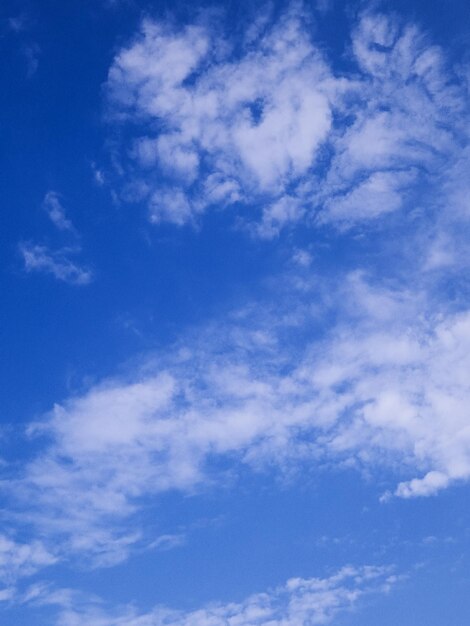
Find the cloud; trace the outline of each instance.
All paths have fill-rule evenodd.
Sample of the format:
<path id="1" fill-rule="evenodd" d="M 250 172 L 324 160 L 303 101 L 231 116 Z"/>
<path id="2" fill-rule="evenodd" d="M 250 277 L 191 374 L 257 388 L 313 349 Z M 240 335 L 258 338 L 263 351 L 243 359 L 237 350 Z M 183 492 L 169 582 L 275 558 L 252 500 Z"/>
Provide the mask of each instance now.
<path id="1" fill-rule="evenodd" d="M 18 247 L 19 252 L 22 257 L 26 272 L 41 272 L 52 275 L 58 280 L 74 285 L 87 285 L 93 280 L 93 274 L 91 270 L 72 261 L 70 257 L 81 252 L 81 247 L 79 243 L 54 250 L 43 244 L 38 244 L 31 242 L 21 242 Z M 54 191 L 50 191 L 45 194 L 42 206 L 54 226 L 60 231 L 68 234 L 72 241 L 78 242 L 79 235 L 70 219 L 68 219 L 59 194 Z"/>
<path id="2" fill-rule="evenodd" d="M 26 272 L 41 272 L 53 275 L 57 279 L 66 283 L 76 285 L 85 285 L 90 283 L 92 279 L 92 272 L 88 269 L 81 267 L 70 260 L 68 256 L 76 252 L 76 248 L 65 248 L 55 251 L 50 250 L 47 246 L 29 243 L 22 243 L 19 247 L 19 251 L 23 259 Z"/>
<path id="3" fill-rule="evenodd" d="M 251 43 L 237 62 L 222 56 L 208 30 L 201 25 L 175 30 L 167 25 L 145 20 L 134 42 L 117 55 L 110 70 L 107 89 L 114 116 L 127 122 L 140 119 L 146 124 L 159 119 L 165 128 L 160 134 L 137 137 L 132 152 L 133 158 L 145 170 L 169 184 L 179 184 L 180 194 L 185 194 L 187 207 L 182 218 L 180 201 L 173 216 L 173 207 L 169 203 L 165 218 L 178 224 L 191 219 L 191 212 L 199 213 L 212 203 L 229 203 L 245 197 L 267 194 L 274 197 L 310 168 L 331 126 L 331 113 L 326 84 L 329 74 L 318 50 L 312 45 L 299 17 L 292 12 L 287 15 L 273 31 Z M 217 194 L 206 192 L 217 179 Z M 152 183 L 157 191 L 161 184 Z"/>
<path id="4" fill-rule="evenodd" d="M 337 132 L 333 140 L 334 153 L 327 172 L 316 195 L 316 201 L 324 210 L 317 215 L 320 223 L 330 222 L 342 226 L 379 218 L 400 210 L 412 211 L 423 199 L 434 208 L 447 197 L 442 184 L 443 178 L 451 176 L 453 164 L 461 158 L 463 145 L 468 141 L 467 132 L 462 133 L 462 119 L 468 119 L 469 112 L 464 84 L 447 62 L 443 50 L 433 45 L 419 28 L 386 15 L 364 13 L 352 33 L 352 54 L 362 73 L 362 78 L 347 92 L 348 98 L 342 105 L 340 114 L 349 118 Z M 432 194 L 424 196 L 423 191 L 432 188 Z"/>
<path id="5" fill-rule="evenodd" d="M 163 221 L 167 221 L 177 225 L 181 225 L 193 219 L 194 208 L 190 204 L 185 194 L 180 189 L 166 189 L 161 191 L 156 191 L 149 200 L 149 209 L 151 222 L 156 223 Z"/>
<path id="6" fill-rule="evenodd" d="M 381 172 L 376 171 L 371 174 L 362 182 L 357 183 L 354 187 L 342 194 L 333 195 L 324 202 L 326 214 L 319 217 L 323 221 L 347 222 L 352 223 L 358 220 L 365 219 L 372 219 L 397 210 L 402 207 L 407 187 L 417 179 L 414 172 L 393 171 Z"/>
<path id="7" fill-rule="evenodd" d="M 334 285 L 331 279 L 323 280 L 302 265 L 282 281 L 277 279 L 274 299 L 233 313 L 223 324 L 211 325 L 166 351 L 120 379 L 106 379 L 82 394 L 64 400 L 28 430 L 30 435 L 43 441 L 40 449 L 11 483 L 17 513 L 63 555 L 84 557 L 94 566 L 109 566 L 127 558 L 130 551 L 150 545 L 139 517 L 140 510 L 157 505 L 159 495 L 169 491 L 191 493 L 227 479 L 218 462 L 221 458 L 234 480 L 244 465 L 254 471 L 282 472 L 316 471 L 320 465 L 347 466 L 374 473 L 386 469 L 391 492 L 400 497 L 425 496 L 470 477 L 470 431 L 467 424 L 470 392 L 466 374 L 469 368 L 470 312 L 438 310 L 426 292 L 378 285 L 361 272 L 352 272 Z M 318 336 L 312 340 L 312 324 Z"/>
<path id="8" fill-rule="evenodd" d="M 38 68 L 41 51 L 40 47 L 36 43 L 32 42 L 33 43 L 26 44 L 22 46 L 22 53 L 25 58 L 27 66 L 27 78 L 29 78 L 35 74 Z"/>
<path id="9" fill-rule="evenodd" d="M 462 106 L 460 92 L 442 78 L 442 55 L 416 30 L 387 17 L 364 15 L 354 30 L 351 45 L 362 73 L 353 80 L 335 78 L 307 36 L 300 16 L 290 13 L 265 35 L 253 35 L 250 46 L 235 62 L 217 49 L 202 25 L 176 31 L 146 20 L 136 40 L 118 54 L 109 75 L 108 90 L 120 122 L 145 124 L 161 120 L 159 133 L 134 138 L 127 157 L 139 167 L 139 179 L 127 181 L 126 197 L 147 201 L 152 222 L 188 223 L 205 210 L 205 198 L 218 204 L 243 202 L 249 197 L 263 198 L 263 214 L 251 230 L 270 238 L 287 225 L 315 215 L 317 225 L 332 223 L 343 228 L 409 209 L 397 230 L 390 229 L 378 245 L 397 252 L 397 272 L 382 269 L 314 274 L 309 253 L 297 250 L 291 258 L 299 266 L 286 277 L 275 277 L 271 302 L 256 302 L 199 331 L 200 338 L 188 337 L 122 378 L 107 378 L 83 393 L 65 399 L 28 431 L 44 440 L 41 448 L 13 483 L 22 516 L 63 554 L 85 556 L 93 566 L 108 566 L 126 559 L 130 551 L 149 544 L 137 514 L 168 490 L 190 493 L 224 480 L 216 462 L 222 459 L 234 477 L 241 466 L 282 473 L 327 464 L 388 471 L 389 492 L 404 498 L 428 495 L 470 477 L 469 390 L 467 382 L 470 315 L 464 303 L 448 303 L 439 291 L 440 280 L 464 271 L 465 261 L 457 260 L 468 212 L 466 196 L 468 149 L 453 153 L 450 126 L 442 123 L 446 113 L 452 120 Z M 53 254 L 45 246 L 22 245 L 26 269 L 46 271 L 67 282 L 86 284 L 92 275 L 67 259 L 68 249 Z M 278 126 L 263 122 L 285 115 L 294 138 L 301 129 L 298 123 L 317 97 L 320 102 L 321 134 L 306 134 L 304 146 L 276 140 Z M 412 202 L 429 180 L 440 193 L 421 212 Z M 311 171 L 311 163 L 329 140 L 332 151 L 323 175 Z M 68 221 L 52 195 L 53 222 Z M 350 115 L 351 120 L 336 128 L 335 114 Z M 155 168 L 164 179 L 161 185 L 154 184 Z M 447 166 L 440 175 L 433 170 L 447 159 Z M 260 145 L 261 163 L 251 160 Z M 410 124 L 413 115 L 420 115 L 420 124 Z M 274 80 L 280 91 L 270 91 Z"/>
<path id="10" fill-rule="evenodd" d="M 186 540 L 185 536 L 181 534 L 165 534 L 167 535 L 162 535 L 155 540 L 149 544 L 148 548 L 162 551 L 166 551 L 184 545 Z"/>
<path id="11" fill-rule="evenodd" d="M 221 33 L 202 24 L 176 29 L 168 24 L 145 20 L 134 40 L 116 55 L 106 85 L 111 114 L 116 123 L 140 129 L 131 146 L 125 146 L 124 170 L 131 181 L 145 180 L 147 191 L 139 200 L 147 200 L 153 222 L 191 223 L 211 207 L 248 206 L 257 226 L 251 230 L 266 238 L 276 236 L 282 229 L 306 221 L 350 226 L 378 219 L 387 214 L 412 208 L 417 187 L 432 186 L 434 197 L 443 190 L 434 186 L 442 171 L 450 172 L 453 163 L 459 159 L 469 111 L 464 82 L 448 64 L 443 51 L 435 45 L 416 27 L 389 16 L 365 11 L 351 27 L 349 56 L 353 69 L 340 76 L 312 37 L 307 11 L 293 4 L 276 23 L 264 16 L 263 27 L 248 37 L 236 56 L 233 52 L 235 43 L 228 38 L 221 44 Z"/>
<path id="12" fill-rule="evenodd" d="M 60 195 L 54 191 L 50 191 L 46 193 L 43 202 L 43 207 L 54 225 L 60 230 L 75 233 L 74 227 L 71 221 L 66 216 L 65 210 L 60 200 Z"/>
<path id="13" fill-rule="evenodd" d="M 5 534 L 0 534 L 0 583 L 5 586 L 0 589 L 0 602 L 6 602 L 11 601 L 16 598 L 17 594 L 16 584 L 21 579 L 32 575 L 46 567 L 53 565 L 57 560 L 54 554 L 47 549 L 41 541 L 33 540 L 29 543 L 20 543 Z"/>
<path id="14" fill-rule="evenodd" d="M 15 33 L 20 33 L 28 29 L 29 25 L 29 18 L 24 14 L 13 17 L 7 18 L 7 23 L 8 29 Z"/>
<path id="15" fill-rule="evenodd" d="M 355 609 L 366 595 L 381 593 L 388 593 L 397 582 L 397 578 L 388 567 L 363 566 L 365 567 L 345 567 L 328 578 L 293 578 L 287 581 L 285 585 L 266 592 L 253 595 L 238 603 L 233 602 L 226 604 L 217 603 L 192 611 L 184 612 L 158 607 L 147 613 L 140 613 L 133 607 L 105 610 L 103 603 L 82 601 L 82 606 L 74 606 L 74 597 L 69 594 L 50 598 L 46 592 L 43 601 L 63 607 L 57 622 L 58 626 L 161 626 L 222 626 L 226 625 L 249 626 L 281 626 L 285 624 L 296 626 L 328 624 L 340 613 Z"/>
<path id="16" fill-rule="evenodd" d="M 27 78 L 33 77 L 38 67 L 41 50 L 38 44 L 29 37 L 33 25 L 30 17 L 25 11 L 24 13 L 13 16 L 6 19 L 6 30 L 18 39 L 19 45 L 19 49 L 26 62 L 27 70 Z"/>
<path id="17" fill-rule="evenodd" d="M 348 324 L 309 361 L 304 362 L 303 373 L 322 397 L 325 411 L 341 407 L 335 426 L 324 435 L 323 443 L 331 452 L 348 457 L 353 453 L 360 464 L 376 465 L 384 462 L 406 473 L 414 468 L 424 474 L 423 478 L 414 478 L 400 483 L 395 492 L 396 496 L 407 497 L 430 495 L 458 480 L 467 480 L 470 476 L 470 443 L 468 427 L 469 388 L 464 374 L 468 365 L 466 356 L 470 313 L 465 311 L 440 317 L 437 313 L 429 320 L 413 321 L 413 307 L 406 313 L 406 303 L 397 301 L 400 296 L 378 291 L 365 293 L 371 300 L 365 304 L 377 313 L 368 316 L 358 325 Z"/>

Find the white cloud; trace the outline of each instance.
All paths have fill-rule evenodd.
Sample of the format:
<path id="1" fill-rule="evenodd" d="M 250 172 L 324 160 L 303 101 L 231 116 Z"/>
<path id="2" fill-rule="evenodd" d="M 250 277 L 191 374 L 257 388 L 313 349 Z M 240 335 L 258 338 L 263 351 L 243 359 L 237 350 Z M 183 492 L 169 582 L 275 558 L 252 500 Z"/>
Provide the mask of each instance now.
<path id="1" fill-rule="evenodd" d="M 323 284 L 319 277 L 287 280 L 291 285 L 281 297 L 279 280 L 271 310 L 265 303 L 237 314 L 224 327 L 200 329 L 198 339 L 187 340 L 183 349 L 160 354 L 158 367 L 151 363 L 132 375 L 133 380 L 107 380 L 83 394 L 64 401 L 30 431 L 31 435 L 45 436 L 43 450 L 25 467 L 23 476 L 14 483 L 15 497 L 28 506 L 25 519 L 68 555 L 83 554 L 96 566 L 110 565 L 126 558 L 130 550 L 148 543 L 141 525 L 131 521 L 141 508 L 154 504 L 159 493 L 176 490 L 187 493 L 224 478 L 215 472 L 209 459 L 226 458 L 234 474 L 241 463 L 256 471 L 268 468 L 281 472 L 307 466 L 315 469 L 320 459 L 368 468 L 388 467 L 396 495 L 402 497 L 428 495 L 454 482 L 470 479 L 470 430 L 468 426 L 470 348 L 470 312 L 427 313 L 427 294 L 374 286 L 361 273 L 352 273 L 339 285 Z M 321 324 L 333 307 L 337 322 L 317 340 L 307 339 L 310 323 Z M 302 336 L 292 343 L 292 331 Z M 323 289 L 326 297 L 318 308 Z M 312 295 L 318 304 L 312 308 Z"/>
<path id="2" fill-rule="evenodd" d="M 33 575 L 37 571 L 54 564 L 57 560 L 56 556 L 44 546 L 42 542 L 34 540 L 29 543 L 20 543 L 4 534 L 0 535 L 0 581 L 7 586 L 0 590 L 0 601 L 4 601 L 11 600 L 16 594 L 16 590 L 15 585 L 19 579 Z"/>
<path id="3" fill-rule="evenodd" d="M 431 45 L 417 27 L 400 23 L 385 15 L 364 14 L 352 34 L 352 49 L 356 60 L 364 73 L 362 80 L 351 86 L 349 98 L 341 109 L 342 114 L 351 116 L 353 121 L 338 129 L 334 142 L 334 154 L 324 182 L 316 195 L 318 203 L 327 208 L 319 220 L 353 224 L 359 220 L 374 218 L 406 207 L 415 208 L 416 195 L 412 192 L 425 186 L 433 189 L 433 196 L 426 197 L 433 207 L 437 206 L 439 197 L 446 198 L 442 185 L 442 177 L 450 176 L 454 162 L 460 159 L 462 152 L 459 137 L 462 119 L 469 119 L 463 83 L 457 79 L 451 68 L 447 67 L 443 51 Z"/>
<path id="4" fill-rule="evenodd" d="M 283 196 L 272 204 L 266 207 L 263 212 L 262 219 L 257 228 L 258 234 L 264 238 L 270 238 L 279 233 L 286 224 L 298 222 L 305 213 L 305 208 L 297 197 L 289 196 Z"/>
<path id="5" fill-rule="evenodd" d="M 154 223 L 162 221 L 167 221 L 174 224 L 181 225 L 192 220 L 194 209 L 187 197 L 181 190 L 173 188 L 174 189 L 162 189 L 154 192 L 149 201 L 150 220 Z"/>
<path id="6" fill-rule="evenodd" d="M 66 231 L 75 232 L 75 230 L 72 223 L 66 216 L 65 210 L 61 202 L 59 194 L 53 190 L 46 193 L 43 202 L 43 206 L 49 217 L 53 223 L 59 230 Z"/>
<path id="7" fill-rule="evenodd" d="M 469 311 L 441 314 L 435 311 L 428 317 L 423 314 L 423 302 L 406 294 L 369 287 L 354 277 L 350 305 L 358 321 L 345 323 L 336 333 L 305 360 L 296 375 L 310 384 L 322 402 L 322 409 L 326 416 L 332 415 L 332 427 L 319 439 L 329 452 L 350 457 L 352 452 L 358 462 L 371 466 L 385 462 L 405 472 L 418 471 L 425 476 L 401 482 L 394 493 L 402 497 L 428 495 L 448 486 L 452 481 L 465 480 L 470 477 L 470 431 L 468 426 L 470 393 L 466 372 L 470 364 L 467 359 L 470 323 Z"/>
<path id="8" fill-rule="evenodd" d="M 186 539 L 184 535 L 180 534 L 165 534 L 167 535 L 162 535 L 153 541 L 149 544 L 148 549 L 154 549 L 158 550 L 163 551 L 169 550 L 184 545 Z"/>
<path id="9" fill-rule="evenodd" d="M 307 268 L 312 264 L 313 259 L 312 255 L 308 250 L 302 249 L 296 249 L 292 257 L 293 262 L 299 265 L 299 266 Z"/>
<path id="10" fill-rule="evenodd" d="M 39 46 L 36 43 L 32 42 L 22 46 L 22 52 L 27 64 L 27 78 L 32 77 L 38 69 L 41 50 Z"/>
<path id="11" fill-rule="evenodd" d="M 19 245 L 19 251 L 23 258 L 25 270 L 28 272 L 34 271 L 47 273 L 53 275 L 56 279 L 70 284 L 79 285 L 85 285 L 91 282 L 92 278 L 92 272 L 88 269 L 84 268 L 73 262 L 69 259 L 69 255 L 77 251 L 75 248 L 64 248 L 57 251 L 53 251 L 43 245 L 26 243 Z"/>
<path id="12" fill-rule="evenodd" d="M 228 58 L 221 58 L 214 42 L 203 27 L 191 27 L 175 32 L 169 27 L 145 20 L 135 42 L 118 54 L 110 71 L 107 86 L 114 109 L 126 119 L 160 120 L 166 129 L 155 136 L 140 137 L 135 144 L 134 154 L 144 168 L 152 167 L 165 177 L 177 179 L 184 193 L 190 194 L 189 188 L 194 182 L 197 201 L 192 204 L 204 207 L 219 200 L 220 196 L 204 193 L 204 189 L 212 186 L 209 180 L 231 181 L 231 189 L 236 189 L 235 201 L 245 194 L 281 194 L 286 185 L 306 173 L 315 160 L 319 147 L 325 139 L 331 125 L 331 109 L 325 84 L 329 74 L 319 52 L 311 44 L 299 18 L 293 11 L 271 32 L 247 48 L 239 61 L 233 62 Z M 165 215 L 171 221 L 181 223 L 179 210 L 177 219 L 173 219 L 170 206 Z"/>
<path id="13" fill-rule="evenodd" d="M 238 626 L 298 626 L 328 624 L 340 613 L 355 609 L 365 595 L 376 593 L 388 593 L 397 581 L 397 576 L 392 574 L 390 568 L 383 567 L 366 566 L 364 567 L 345 567 L 329 578 L 295 578 L 288 580 L 285 585 L 263 593 L 253 595 L 241 602 L 224 604 L 216 603 L 190 612 L 174 611 L 160 606 L 147 613 L 140 613 L 133 607 L 105 611 L 101 603 L 85 603 L 80 607 L 75 608 L 70 597 L 58 598 L 57 604 L 64 607 L 57 622 L 59 626 Z"/>
<path id="14" fill-rule="evenodd" d="M 408 276 L 391 286 L 373 286 L 365 274 L 351 272 L 339 286 L 318 276 L 305 276 L 311 257 L 303 250 L 293 256 L 304 271 L 289 277 L 290 291 L 277 284 L 270 312 L 260 303 L 224 322 L 219 330 L 201 330 L 204 340 L 188 340 L 183 349 L 161 354 L 159 364 L 131 373 L 128 379 L 109 379 L 57 405 L 36 430 L 47 437 L 43 450 L 26 467 L 16 493 L 36 511 L 30 520 L 64 552 L 87 555 L 95 565 L 109 565 L 124 559 L 132 548 L 146 542 L 145 532 L 128 520 L 161 492 L 172 490 L 190 492 L 219 477 L 211 472 L 210 459 L 224 456 L 234 470 L 240 462 L 255 468 L 316 466 L 319 458 L 371 468 L 384 464 L 393 470 L 395 495 L 402 497 L 428 495 L 470 475 L 470 436 L 468 430 L 469 313 L 462 307 L 453 311 L 437 298 L 427 276 L 455 264 L 454 239 L 450 222 L 467 219 L 463 174 L 469 158 L 461 152 L 438 182 L 449 198 L 439 218 L 445 227 L 422 246 L 423 256 L 405 268 Z M 443 161 L 449 147 L 449 134 L 441 123 L 445 111 L 453 115 L 460 105 L 457 95 L 440 77 L 441 55 L 412 30 L 384 18 L 364 16 L 353 38 L 354 53 L 368 75 L 345 84 L 333 78 L 305 34 L 300 19 L 290 14 L 235 62 L 217 55 L 202 26 L 174 32 L 146 20 L 136 41 L 118 55 L 111 70 L 108 86 L 122 116 L 142 121 L 164 120 L 161 134 L 141 136 L 130 148 L 142 171 L 158 168 L 169 178 L 158 188 L 148 177 L 128 182 L 127 197 L 147 198 L 152 222 L 188 223 L 205 209 L 204 198 L 223 205 L 243 201 L 250 195 L 264 198 L 263 215 L 255 229 L 262 237 L 274 236 L 285 224 L 302 219 L 318 203 L 318 221 L 347 225 L 399 211 L 424 168 Z M 80 284 L 88 283 L 92 274 L 42 246 L 22 246 L 26 269 L 48 271 L 59 279 Z M 333 103 L 354 118 L 345 128 L 331 130 L 332 159 L 324 178 L 291 186 L 307 172 L 329 128 Z M 304 138 L 298 141 L 307 113 L 316 101 L 326 104 Z M 399 240 L 413 251 L 418 238 L 414 232 Z M 193 195 L 180 181 L 186 176 L 189 185 L 202 185 Z M 295 140 L 291 146 L 279 118 L 285 121 Z M 288 338 L 294 331 L 305 335 L 297 344 Z M 313 325 L 319 340 L 307 335 Z M 263 159 L 253 162 L 258 146 Z M 421 124 L 409 124 L 419 113 Z"/>
<path id="15" fill-rule="evenodd" d="M 311 37 L 306 16 L 295 4 L 273 25 L 268 13 L 262 13 L 257 34 L 249 35 L 240 54 L 233 58 L 231 42 L 215 39 L 203 25 L 177 30 L 168 25 L 145 20 L 135 40 L 117 55 L 110 70 L 107 88 L 112 111 L 119 124 L 137 122 L 149 131 L 136 139 L 130 152 L 139 167 L 130 177 L 145 176 L 150 202 L 150 215 L 154 218 L 154 197 L 162 198 L 155 221 L 166 220 L 180 225 L 191 221 L 209 207 L 241 203 L 250 206 L 255 220 L 263 214 L 255 232 L 264 237 L 274 237 L 284 228 L 321 212 L 319 221 L 353 225 L 407 208 L 413 201 L 412 191 L 421 183 L 429 186 L 460 157 L 462 144 L 455 137 L 466 132 L 463 120 L 468 118 L 464 83 L 448 68 L 443 51 L 431 44 L 416 26 L 404 24 L 389 16 L 365 12 L 351 30 L 350 60 L 357 65 L 357 72 L 337 76 Z M 179 201 L 170 201 L 175 193 Z"/>
<path id="16" fill-rule="evenodd" d="M 389 171 L 376 171 L 371 174 L 362 182 L 358 182 L 354 187 L 343 194 L 333 195 L 325 201 L 324 205 L 326 212 L 319 217 L 323 221 L 333 220 L 337 222 L 353 223 L 358 220 L 371 219 L 398 210 L 402 206 L 406 190 L 416 178 L 415 172 Z"/>

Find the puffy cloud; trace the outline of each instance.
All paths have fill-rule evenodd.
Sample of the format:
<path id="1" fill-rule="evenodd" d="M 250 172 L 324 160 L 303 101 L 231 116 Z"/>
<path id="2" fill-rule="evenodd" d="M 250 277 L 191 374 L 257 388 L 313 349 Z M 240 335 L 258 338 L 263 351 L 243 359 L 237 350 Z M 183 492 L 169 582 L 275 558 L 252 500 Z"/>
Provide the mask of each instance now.
<path id="1" fill-rule="evenodd" d="M 223 41 L 202 25 L 176 30 L 169 25 L 145 20 L 135 40 L 117 55 L 109 73 L 107 87 L 111 111 L 118 122 L 149 130 L 136 138 L 128 153 L 136 164 L 128 169 L 130 178 L 145 176 L 151 218 L 181 224 L 190 222 L 209 207 L 241 203 L 250 207 L 256 220 L 261 209 L 261 220 L 254 231 L 263 237 L 272 237 L 288 226 L 320 213 L 319 221 L 353 225 L 413 206 L 413 191 L 421 184 L 434 185 L 442 171 L 450 171 L 467 139 L 464 120 L 469 118 L 464 82 L 447 66 L 444 54 L 418 28 L 386 15 L 363 13 L 351 29 L 350 59 L 357 70 L 339 77 L 312 38 L 305 13 L 295 4 L 272 26 L 269 19 L 262 20 L 263 27 L 249 35 L 235 56 L 231 40 Z M 442 192 L 442 179 L 434 190 L 434 196 Z M 155 197 L 162 200 L 155 214 Z"/>
<path id="2" fill-rule="evenodd" d="M 449 485 L 451 481 L 468 479 L 470 475 L 470 443 L 468 423 L 469 386 L 465 378 L 469 332 L 469 312 L 463 312 L 424 324 L 414 325 L 394 322 L 391 317 L 371 327 L 355 328 L 354 335 L 348 336 L 347 326 L 336 340 L 326 346 L 322 359 L 316 359 L 309 365 L 305 365 L 304 375 L 317 388 L 324 398 L 325 408 L 343 403 L 342 416 L 330 433 L 325 434 L 324 444 L 332 451 L 349 456 L 353 450 L 358 461 L 367 464 L 380 462 L 381 455 L 393 464 L 401 464 L 406 474 L 414 467 L 424 473 L 424 477 L 400 483 L 395 492 L 397 496 L 408 497 L 431 494 Z"/>
<path id="3" fill-rule="evenodd" d="M 154 224 L 163 221 L 167 221 L 179 225 L 181 225 L 193 219 L 194 209 L 187 197 L 179 188 L 174 189 L 164 189 L 155 191 L 149 201 L 150 219 Z"/>
<path id="4" fill-rule="evenodd" d="M 137 138 L 134 150 L 135 157 L 142 167 L 158 171 L 160 177 L 177 180 L 183 192 L 195 200 L 190 204 L 204 207 L 222 201 L 237 201 L 246 195 L 275 196 L 309 170 L 331 126 L 331 112 L 327 84 L 329 73 L 318 50 L 311 43 L 299 16 L 291 11 L 270 34 L 250 42 L 239 61 L 230 60 L 230 55 L 222 56 L 204 27 L 189 27 L 180 31 L 146 20 L 135 42 L 118 54 L 110 71 L 107 86 L 114 112 L 128 120 L 141 119 L 151 125 L 157 122 L 161 129 L 156 135 Z M 165 218 L 181 223 L 179 208 L 175 220 L 170 205 Z M 217 194 L 212 192 L 217 179 Z"/>

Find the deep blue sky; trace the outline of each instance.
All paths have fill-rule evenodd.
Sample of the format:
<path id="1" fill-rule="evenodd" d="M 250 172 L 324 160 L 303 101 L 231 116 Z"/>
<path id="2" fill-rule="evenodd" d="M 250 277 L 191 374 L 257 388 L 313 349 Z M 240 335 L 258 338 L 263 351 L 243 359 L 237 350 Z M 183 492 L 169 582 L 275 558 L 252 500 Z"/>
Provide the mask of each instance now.
<path id="1" fill-rule="evenodd" d="M 468 482 L 470 474 L 468 242 L 469 230 L 469 3 L 464 1 L 360 2 L 158 2 L 97 0 L 74 2 L 5 2 L 0 9 L 0 66 L 5 85 L 0 94 L 0 291 L 0 416 L 2 427 L 2 531 L 0 535 L 0 623 L 63 626 L 187 626 L 291 624 L 465 626 L 470 612 Z"/>

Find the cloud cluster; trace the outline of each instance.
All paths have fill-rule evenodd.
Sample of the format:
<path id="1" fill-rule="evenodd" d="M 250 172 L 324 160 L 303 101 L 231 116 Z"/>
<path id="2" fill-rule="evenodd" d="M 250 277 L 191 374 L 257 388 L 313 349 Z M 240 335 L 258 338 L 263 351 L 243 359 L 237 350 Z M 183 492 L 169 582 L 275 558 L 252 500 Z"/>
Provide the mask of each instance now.
<path id="1" fill-rule="evenodd" d="M 433 184 L 434 176 L 456 156 L 457 138 L 466 131 L 462 116 L 468 116 L 464 88 L 446 62 L 442 51 L 428 42 L 419 29 L 389 16 L 364 13 L 351 30 L 350 57 L 354 70 L 339 75 L 312 38 L 306 14 L 296 6 L 256 36 L 248 38 L 235 54 L 231 40 L 221 44 L 220 34 L 202 24 L 181 29 L 146 19 L 134 41 L 118 53 L 110 70 L 107 87 L 111 111 L 118 123 L 135 128 L 132 144 L 123 145 L 129 181 L 124 196 L 147 201 L 152 222 L 189 223 L 209 207 L 248 206 L 258 223 L 254 230 L 264 237 L 273 237 L 284 226 L 304 219 L 347 227 L 358 222 L 369 221 L 413 204 L 415 188 Z"/>
<path id="2" fill-rule="evenodd" d="M 142 170 L 158 170 L 166 183 L 147 187 L 152 221 L 168 220 L 178 224 L 186 222 L 210 205 L 234 204 L 257 195 L 281 194 L 288 184 L 308 171 L 331 126 L 331 111 L 328 99 L 328 71 L 319 53 L 311 44 L 298 15 L 288 15 L 270 34 L 250 46 L 238 61 L 229 61 L 203 26 L 174 31 L 167 25 L 145 20 L 136 41 L 118 54 L 110 71 L 107 88 L 112 105 L 126 120 L 142 122 L 151 129 L 157 124 L 161 131 L 137 137 L 131 149 L 133 159 Z M 190 190 L 198 188 L 195 196 Z"/>

